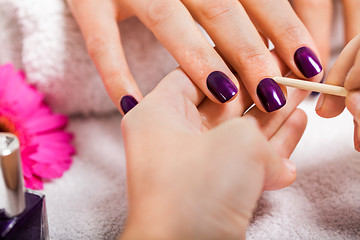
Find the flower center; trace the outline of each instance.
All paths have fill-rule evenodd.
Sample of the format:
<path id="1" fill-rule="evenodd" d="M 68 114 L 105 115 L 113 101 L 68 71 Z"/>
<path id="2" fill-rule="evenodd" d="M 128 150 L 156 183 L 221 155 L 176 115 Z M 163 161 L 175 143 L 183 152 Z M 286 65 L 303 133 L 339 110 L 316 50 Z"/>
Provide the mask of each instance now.
<path id="1" fill-rule="evenodd" d="M 14 133 L 16 132 L 16 128 L 14 123 L 10 121 L 7 117 L 3 116 L 0 116 L 0 132 L 9 132 Z"/>

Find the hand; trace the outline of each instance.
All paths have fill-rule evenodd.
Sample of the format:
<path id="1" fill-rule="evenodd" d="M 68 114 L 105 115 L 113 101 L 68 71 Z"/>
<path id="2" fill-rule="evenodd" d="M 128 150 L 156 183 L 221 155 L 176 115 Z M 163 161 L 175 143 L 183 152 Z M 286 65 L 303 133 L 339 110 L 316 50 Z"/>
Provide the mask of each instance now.
<path id="1" fill-rule="evenodd" d="M 128 68 L 121 44 L 117 21 L 136 15 L 155 35 L 174 57 L 186 73 L 205 94 L 210 99 L 215 102 L 227 102 L 233 99 L 238 92 L 239 82 L 225 63 L 229 62 L 239 74 L 244 85 L 258 108 L 268 111 L 273 111 L 285 105 L 284 100 L 275 108 L 269 109 L 264 101 L 274 101 L 257 97 L 257 87 L 263 78 L 282 75 L 277 63 L 273 58 L 267 46 L 268 38 L 274 43 L 275 47 L 273 54 L 277 56 L 296 74 L 301 77 L 315 77 L 319 81 L 321 77 L 321 64 L 316 56 L 317 51 L 310 35 L 302 23 L 298 18 L 287 0 L 278 0 L 275 5 L 271 1 L 263 0 L 221 0 L 184 0 L 180 1 L 160 0 L 67 0 L 72 11 L 81 29 L 89 52 L 103 80 L 111 99 L 121 112 L 125 113 L 141 99 L 141 94 Z M 205 29 L 213 40 L 219 53 L 211 46 L 196 27 L 194 19 L 198 21 Z"/>
<path id="2" fill-rule="evenodd" d="M 307 117 L 303 111 L 296 109 L 296 104 L 307 94 L 298 90 L 292 94 L 286 107 L 279 111 L 270 114 L 264 113 L 255 107 L 244 116 L 240 117 L 247 107 L 243 105 L 233 105 L 239 112 L 239 116 L 227 121 L 221 121 L 229 112 L 228 105 L 220 105 L 204 98 L 203 94 L 179 68 L 171 73 L 139 104 L 122 119 L 122 131 L 125 145 L 127 164 L 128 203 L 129 208 L 127 225 L 121 239 L 238 239 L 245 236 L 245 230 L 262 191 L 279 189 L 287 186 L 295 180 L 296 173 L 294 164 L 288 159 L 304 131 Z M 240 92 L 244 102 L 251 102 L 250 97 L 244 92 Z M 262 132 L 258 129 L 261 125 Z"/>
<path id="3" fill-rule="evenodd" d="M 327 77 L 326 82 L 327 84 L 344 86 L 349 92 L 346 98 L 327 95 L 322 94 L 319 98 L 316 108 L 317 114 L 323 117 L 329 118 L 337 116 L 343 111 L 346 106 L 350 112 L 354 117 L 354 145 L 356 150 L 360 152 L 360 130 L 359 126 L 360 118 L 360 68 L 360 35 L 358 35 L 346 46 L 331 69 Z"/>
<path id="4" fill-rule="evenodd" d="M 333 0 L 291 0 L 294 9 L 299 17 L 308 29 L 312 36 L 318 48 L 323 65 L 325 66 L 330 56 L 330 44 L 332 27 L 331 27 L 333 15 Z M 356 0 L 342 0 L 344 22 L 345 24 L 345 42 L 347 43 L 357 35 L 360 33 L 360 1 Z"/>

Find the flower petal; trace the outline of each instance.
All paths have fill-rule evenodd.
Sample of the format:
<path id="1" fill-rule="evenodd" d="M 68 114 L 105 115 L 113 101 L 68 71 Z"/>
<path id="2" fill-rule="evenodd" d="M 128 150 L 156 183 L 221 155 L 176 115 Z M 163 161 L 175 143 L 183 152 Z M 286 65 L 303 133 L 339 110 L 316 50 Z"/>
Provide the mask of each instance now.
<path id="1" fill-rule="evenodd" d="M 35 164 L 32 169 L 34 173 L 35 174 L 40 177 L 43 178 L 48 179 L 52 179 L 61 177 L 63 173 L 63 169 L 57 165 L 37 164 Z"/>
<path id="2" fill-rule="evenodd" d="M 30 133 L 41 133 L 65 127 L 67 123 L 67 119 L 65 116 L 59 115 L 47 115 L 49 116 L 44 116 L 41 118 L 36 119 L 32 119 L 28 122 L 25 123 L 25 127 L 27 128 Z"/>
<path id="3" fill-rule="evenodd" d="M 25 187 L 31 189 L 39 190 L 43 189 L 43 183 L 41 179 L 41 178 L 34 176 L 30 178 L 24 178 L 25 182 Z"/>
<path id="4" fill-rule="evenodd" d="M 64 171 L 68 170 L 72 162 L 71 156 L 75 153 L 75 149 L 70 143 L 73 137 L 72 134 L 63 131 L 67 124 L 67 117 L 62 115 L 54 114 L 48 106 L 43 102 L 44 96 L 33 87 L 26 83 L 25 76 L 22 72 L 17 72 L 12 64 L 0 65 L 0 115 L 2 119 L 12 132 L 18 136 L 21 145 L 20 148 L 22 160 L 23 173 L 26 187 L 34 189 L 43 189 L 43 179 L 51 179 L 61 177 Z"/>

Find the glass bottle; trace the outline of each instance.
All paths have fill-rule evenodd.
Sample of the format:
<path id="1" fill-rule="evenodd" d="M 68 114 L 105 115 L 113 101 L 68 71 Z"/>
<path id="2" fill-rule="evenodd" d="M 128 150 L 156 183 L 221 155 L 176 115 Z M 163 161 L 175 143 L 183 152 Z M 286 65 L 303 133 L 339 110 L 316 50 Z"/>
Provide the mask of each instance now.
<path id="1" fill-rule="evenodd" d="M 48 228 L 45 204 L 45 196 L 41 193 L 28 189 L 24 189 L 22 169 L 21 167 L 20 144 L 18 139 L 15 135 L 8 133 L 0 133 L 0 240 L 49 240 Z"/>

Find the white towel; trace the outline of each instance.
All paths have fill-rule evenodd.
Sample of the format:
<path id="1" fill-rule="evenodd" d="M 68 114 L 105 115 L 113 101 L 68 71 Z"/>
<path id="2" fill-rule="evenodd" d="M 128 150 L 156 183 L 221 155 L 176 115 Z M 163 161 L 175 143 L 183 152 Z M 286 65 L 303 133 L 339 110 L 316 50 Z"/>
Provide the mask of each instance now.
<path id="1" fill-rule="evenodd" d="M 307 112 L 309 119 L 308 127 L 303 138 L 291 159 L 295 162 L 298 168 L 298 178 L 292 186 L 283 190 L 263 194 L 247 234 L 248 239 L 360 239 L 360 155 L 352 149 L 352 118 L 346 110 L 340 117 L 329 120 L 318 117 L 314 112 L 315 99 L 309 99 L 300 106 Z M 86 53 L 81 36 L 65 4 L 60 0 L 0 0 L 0 63 L 11 61 L 18 67 L 24 69 L 30 82 L 46 93 L 47 101 L 58 111 L 74 114 L 79 113 L 107 113 L 114 110 L 105 92 L 101 82 Z M 44 193 L 47 197 L 47 206 L 51 239 L 57 240 L 90 239 L 116 239 L 123 228 L 126 217 L 125 160 L 120 128 L 121 116 L 117 114 L 100 117 L 73 117 L 69 128 L 76 135 L 75 144 L 77 151 L 73 166 L 63 177 L 45 185 Z M 176 64 L 147 30 L 134 18 L 121 25 L 125 48 L 132 71 L 146 93 L 156 82 Z"/>
<path id="2" fill-rule="evenodd" d="M 352 140 L 352 118 L 347 111 L 337 118 L 331 119 L 322 119 L 314 113 L 315 99 L 309 99 L 301 105 L 307 113 L 310 121 L 304 135 L 291 159 L 297 164 L 298 178 L 293 185 L 283 190 L 264 193 L 254 214 L 254 219 L 249 228 L 247 237 L 254 240 L 263 239 L 285 240 L 294 239 L 360 239 L 360 154 L 353 149 Z M 61 178 L 51 183 L 45 184 L 45 193 L 47 197 L 47 206 L 52 239 L 60 240 L 85 239 L 115 239 L 120 233 L 124 226 L 126 215 L 125 160 L 123 145 L 120 128 L 121 117 L 117 116 L 98 118 L 76 118 L 72 120 L 70 128 L 76 135 L 75 143 L 78 153 L 70 170 Z"/>
<path id="3" fill-rule="evenodd" d="M 0 38 L 0 63 L 12 62 L 19 68 L 23 69 L 27 76 L 27 80 L 45 94 L 46 100 L 56 111 L 69 114 L 89 114 L 94 113 L 98 114 L 114 112 L 115 108 L 108 97 L 100 78 L 88 55 L 79 29 L 64 1 L 60 0 L 0 0 L 0 27 L 1 31 Z M 178 65 L 146 27 L 135 18 L 120 23 L 120 27 L 123 44 L 130 68 L 144 95 L 148 92 L 171 70 Z"/>

